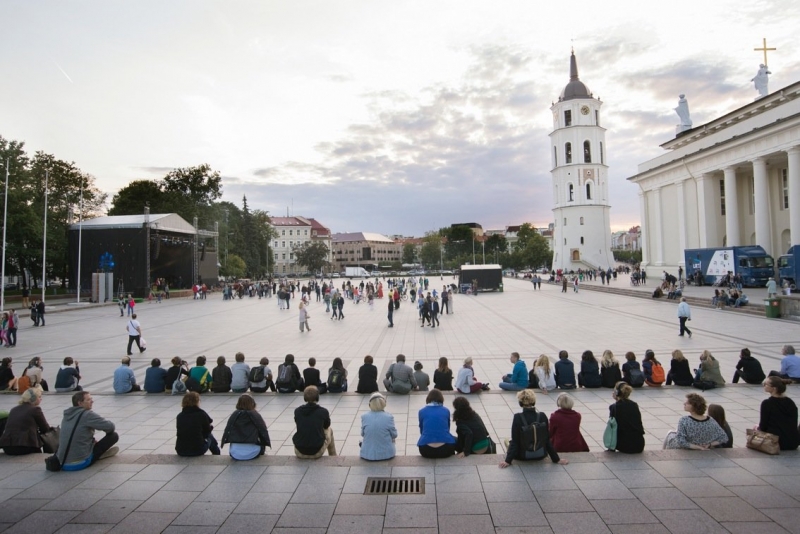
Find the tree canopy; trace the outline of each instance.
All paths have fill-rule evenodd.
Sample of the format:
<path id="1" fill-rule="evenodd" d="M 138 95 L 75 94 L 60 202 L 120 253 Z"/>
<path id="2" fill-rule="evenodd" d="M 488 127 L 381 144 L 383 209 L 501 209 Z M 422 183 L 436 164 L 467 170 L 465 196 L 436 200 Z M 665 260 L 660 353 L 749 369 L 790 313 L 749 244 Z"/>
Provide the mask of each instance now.
<path id="1" fill-rule="evenodd" d="M 317 273 L 324 267 L 328 265 L 328 260 L 329 248 L 322 241 L 307 241 L 299 245 L 295 245 L 292 249 L 298 265 L 304 266 L 313 273 Z"/>

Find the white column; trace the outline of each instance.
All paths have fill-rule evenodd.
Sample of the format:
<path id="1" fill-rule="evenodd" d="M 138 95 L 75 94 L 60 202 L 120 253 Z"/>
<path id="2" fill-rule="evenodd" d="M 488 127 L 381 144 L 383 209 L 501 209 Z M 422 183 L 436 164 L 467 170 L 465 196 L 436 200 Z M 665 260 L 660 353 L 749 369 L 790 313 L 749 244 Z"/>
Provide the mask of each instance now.
<path id="1" fill-rule="evenodd" d="M 739 226 L 738 199 L 738 195 L 736 179 L 736 167 L 726 167 L 724 171 L 725 205 L 726 212 L 725 216 L 726 230 L 726 246 L 741 246 Z"/>
<path id="2" fill-rule="evenodd" d="M 708 185 L 712 177 L 711 174 L 705 173 L 696 178 L 696 190 L 697 204 L 696 209 L 698 220 L 699 248 L 708 248 L 709 239 L 708 238 L 710 229 L 708 224 L 709 216 L 713 216 L 715 212 L 709 209 L 708 204 L 709 198 L 707 193 L 708 189 Z"/>
<path id="3" fill-rule="evenodd" d="M 685 258 L 684 251 L 686 247 L 686 240 L 685 193 L 685 180 L 681 180 L 676 183 L 677 191 L 677 210 L 678 220 L 679 256 L 676 264 L 685 266 Z"/>
<path id="4" fill-rule="evenodd" d="M 767 171 L 767 164 L 764 158 L 759 157 L 752 160 L 754 177 L 754 212 L 755 224 L 756 244 L 762 246 L 768 254 L 772 255 L 772 241 L 769 204 L 769 187 Z"/>
<path id="5" fill-rule="evenodd" d="M 660 266 L 664 265 L 664 249 L 663 228 L 661 198 L 661 186 L 653 190 L 654 207 L 653 222 L 654 227 L 652 232 L 654 247 L 655 265 Z"/>
<path id="6" fill-rule="evenodd" d="M 646 197 L 646 192 L 640 190 L 639 194 L 640 212 L 640 247 L 642 251 L 642 259 L 641 266 L 643 270 L 650 262 L 649 253 L 649 238 L 647 234 L 647 230 L 649 226 L 648 219 L 648 215 Z"/>
<path id="7" fill-rule="evenodd" d="M 789 203 L 790 239 L 791 245 L 795 245 L 800 244 L 800 146 L 791 148 L 787 151 L 788 157 L 788 171 Z"/>

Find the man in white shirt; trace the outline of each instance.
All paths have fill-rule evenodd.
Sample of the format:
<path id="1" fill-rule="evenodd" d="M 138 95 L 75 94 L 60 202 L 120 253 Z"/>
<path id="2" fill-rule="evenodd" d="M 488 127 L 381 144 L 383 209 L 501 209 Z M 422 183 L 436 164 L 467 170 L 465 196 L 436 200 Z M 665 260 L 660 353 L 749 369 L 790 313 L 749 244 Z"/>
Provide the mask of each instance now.
<path id="1" fill-rule="evenodd" d="M 137 314 L 134 313 L 126 328 L 129 336 L 127 348 L 127 355 L 132 355 L 131 348 L 132 350 L 132 345 L 135 341 L 140 353 L 144 352 L 147 349 L 141 347 L 140 341 L 142 333 L 140 324 L 137 320 Z"/>

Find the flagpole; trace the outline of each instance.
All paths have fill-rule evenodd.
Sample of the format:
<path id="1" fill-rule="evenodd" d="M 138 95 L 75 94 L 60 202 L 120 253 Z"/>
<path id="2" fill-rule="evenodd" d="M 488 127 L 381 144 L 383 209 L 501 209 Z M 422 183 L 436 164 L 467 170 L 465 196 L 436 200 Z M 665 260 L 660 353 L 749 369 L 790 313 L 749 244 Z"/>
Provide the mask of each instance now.
<path id="1" fill-rule="evenodd" d="M 6 238 L 7 218 L 8 194 L 9 169 L 10 163 L 10 159 L 6 159 L 5 193 L 3 225 L 3 239 L 2 262 L 2 274 L 0 274 L 0 309 L 4 310 L 5 306 L 4 303 L 5 281 Z"/>
<path id="2" fill-rule="evenodd" d="M 83 197 L 83 184 L 81 183 L 80 197 L 79 210 L 79 235 L 78 254 L 77 297 L 77 303 L 80 304 L 81 278 L 81 269 L 82 235 L 82 219 Z"/>
<path id="3" fill-rule="evenodd" d="M 48 186 L 49 170 L 46 169 L 45 174 L 44 203 L 44 212 L 43 235 L 43 248 L 42 271 L 42 301 L 45 301 L 46 287 L 46 261 L 47 239 L 47 222 L 48 200 Z"/>

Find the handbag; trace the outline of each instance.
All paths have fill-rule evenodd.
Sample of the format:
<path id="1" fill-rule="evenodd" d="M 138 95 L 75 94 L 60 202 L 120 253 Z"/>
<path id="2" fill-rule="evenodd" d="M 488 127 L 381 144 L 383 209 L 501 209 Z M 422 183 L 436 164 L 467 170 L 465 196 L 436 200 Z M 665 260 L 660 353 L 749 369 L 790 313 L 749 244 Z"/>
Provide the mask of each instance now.
<path id="1" fill-rule="evenodd" d="M 615 417 L 609 417 L 603 437 L 603 441 L 604 445 L 607 450 L 616 450 L 617 446 L 617 436 L 618 424 Z"/>
<path id="2" fill-rule="evenodd" d="M 57 472 L 62 470 L 62 463 L 58 456 L 56 444 L 56 451 L 53 455 L 46 458 L 45 461 L 46 468 L 48 471 Z M 73 428 L 67 445 L 65 449 L 64 458 L 68 457 L 69 450 L 75 433 L 79 425 L 80 420 L 87 410 L 84 410 L 79 416 Z"/>
<path id="3" fill-rule="evenodd" d="M 57 452 L 60 435 L 60 427 L 53 428 L 51 427 L 48 431 L 39 435 L 39 440 L 43 448 L 43 452 L 53 454 Z"/>
<path id="4" fill-rule="evenodd" d="M 777 455 L 780 451 L 779 436 L 759 430 L 756 430 L 748 428 L 746 431 L 746 447 L 757 451 L 772 455 Z"/>

